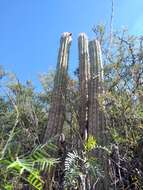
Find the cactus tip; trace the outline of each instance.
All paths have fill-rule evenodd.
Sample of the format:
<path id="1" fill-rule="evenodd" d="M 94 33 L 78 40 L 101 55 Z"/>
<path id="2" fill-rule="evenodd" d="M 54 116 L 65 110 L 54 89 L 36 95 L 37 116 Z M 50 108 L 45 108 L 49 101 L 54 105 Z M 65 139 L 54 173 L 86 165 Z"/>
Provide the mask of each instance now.
<path id="1" fill-rule="evenodd" d="M 79 33 L 79 37 L 83 37 L 87 38 L 87 35 L 86 34 L 82 32 L 83 33 Z"/>
<path id="2" fill-rule="evenodd" d="M 70 32 L 66 32 L 62 33 L 62 37 L 61 35 L 62 38 L 69 37 L 69 41 L 73 40 L 72 39 L 71 35 L 72 37 L 72 33 Z"/>

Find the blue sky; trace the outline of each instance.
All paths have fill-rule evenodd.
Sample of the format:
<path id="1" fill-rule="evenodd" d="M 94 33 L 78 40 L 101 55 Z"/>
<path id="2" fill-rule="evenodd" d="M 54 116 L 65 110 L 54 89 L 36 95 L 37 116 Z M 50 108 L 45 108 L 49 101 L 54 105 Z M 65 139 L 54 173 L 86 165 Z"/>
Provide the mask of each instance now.
<path id="1" fill-rule="evenodd" d="M 22 82 L 31 79 L 39 89 L 38 75 L 54 69 L 56 65 L 59 43 L 59 39 L 62 32 L 69 31 L 73 33 L 73 42 L 71 47 L 70 62 L 70 73 L 78 66 L 77 43 L 77 37 L 80 32 L 86 32 L 90 38 L 95 37 L 91 30 L 92 26 L 101 23 L 109 26 L 111 10 L 111 0 L 40 0 L 0 0 L 0 63 L 6 70 L 13 71 Z M 129 28 L 130 33 L 140 35 L 138 34 L 143 34 L 143 0 L 115 0 L 114 21 L 114 29 L 126 26 Z"/>

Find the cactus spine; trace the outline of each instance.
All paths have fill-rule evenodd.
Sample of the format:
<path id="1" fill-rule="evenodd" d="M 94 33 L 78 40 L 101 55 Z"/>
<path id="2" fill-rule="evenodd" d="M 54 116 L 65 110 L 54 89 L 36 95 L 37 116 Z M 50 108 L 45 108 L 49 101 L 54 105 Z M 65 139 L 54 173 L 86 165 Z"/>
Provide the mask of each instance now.
<path id="1" fill-rule="evenodd" d="M 69 52 L 71 41 L 71 33 L 66 32 L 62 34 L 60 41 L 60 47 L 58 56 L 57 67 L 54 83 L 54 87 L 53 91 L 52 100 L 49 112 L 48 118 L 48 122 L 47 127 L 44 138 L 44 143 L 51 137 L 57 134 L 61 134 L 62 132 L 63 125 L 64 121 L 65 107 L 65 101 L 67 82 L 67 73 L 69 56 Z"/>
<path id="2" fill-rule="evenodd" d="M 79 119 L 80 133 L 83 140 L 87 137 L 86 136 L 85 131 L 88 124 L 88 92 L 89 74 L 90 70 L 89 65 L 89 59 L 88 44 L 88 40 L 87 36 L 83 33 L 82 32 L 79 36 L 78 40 L 79 56 L 79 77 L 80 93 L 80 97 L 79 114 Z"/>

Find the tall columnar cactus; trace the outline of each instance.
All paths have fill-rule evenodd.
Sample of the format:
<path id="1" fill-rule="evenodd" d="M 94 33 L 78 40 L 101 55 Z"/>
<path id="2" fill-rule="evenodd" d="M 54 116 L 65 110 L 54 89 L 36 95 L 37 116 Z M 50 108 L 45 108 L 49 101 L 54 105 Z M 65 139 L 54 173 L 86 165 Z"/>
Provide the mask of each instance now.
<path id="1" fill-rule="evenodd" d="M 54 87 L 52 97 L 52 99 L 49 112 L 48 119 L 47 129 L 46 130 L 43 142 L 45 143 L 48 139 L 57 134 L 61 134 L 62 132 L 63 125 L 64 121 L 65 109 L 65 99 L 67 83 L 67 72 L 68 66 L 69 52 L 71 41 L 71 33 L 70 33 L 67 32 L 62 34 L 60 42 L 60 47 L 58 57 L 57 68 L 54 83 Z"/>
<path id="2" fill-rule="evenodd" d="M 91 77 L 90 81 L 89 98 L 89 103 L 90 101 L 89 108 L 89 134 L 90 134 L 96 137 L 97 143 L 100 145 L 105 146 L 107 142 L 106 135 L 105 136 L 106 125 L 104 113 L 103 100 L 101 97 L 102 96 L 104 92 L 103 85 L 103 71 L 102 58 L 100 45 L 98 41 L 94 40 L 89 42 L 89 47 L 90 67 L 90 73 Z M 108 164 L 108 158 L 107 153 L 103 151 L 99 151 L 95 152 L 93 150 L 93 154 L 101 161 L 103 168 L 104 172 L 104 176 L 105 176 L 102 181 L 98 183 L 96 188 L 99 190 L 108 190 L 109 188 L 108 183 L 109 185 L 109 181 Z"/>
<path id="3" fill-rule="evenodd" d="M 79 119 L 80 133 L 83 140 L 85 139 L 85 131 L 88 124 L 88 91 L 89 75 L 90 70 L 89 65 L 89 59 L 88 44 L 88 40 L 87 36 L 83 33 L 82 32 L 79 36 L 78 40 L 79 54 L 79 75 L 80 93 L 80 99 L 79 104 L 80 102 L 79 109 Z"/>
<path id="4" fill-rule="evenodd" d="M 102 61 L 101 50 L 99 42 L 96 40 L 94 40 L 89 42 L 89 48 L 90 66 L 90 73 L 91 77 L 90 81 L 89 98 L 90 105 L 89 108 L 89 134 L 91 134 L 95 136 L 97 140 L 98 143 L 103 144 L 103 141 L 104 139 L 102 135 L 104 134 L 104 119 L 103 108 L 101 104 L 100 98 L 104 91 L 103 88 L 103 68 Z"/>

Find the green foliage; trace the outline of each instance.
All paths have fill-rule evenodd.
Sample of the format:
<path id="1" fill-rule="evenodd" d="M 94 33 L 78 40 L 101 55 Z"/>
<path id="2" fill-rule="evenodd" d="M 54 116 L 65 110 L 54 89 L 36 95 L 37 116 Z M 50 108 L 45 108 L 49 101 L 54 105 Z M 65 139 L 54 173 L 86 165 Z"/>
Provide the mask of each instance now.
<path id="1" fill-rule="evenodd" d="M 102 177 L 102 172 L 96 158 L 90 157 L 86 154 L 80 155 L 76 152 L 78 151 L 73 151 L 72 153 L 70 152 L 68 153 L 66 158 L 65 161 L 65 189 L 73 188 L 78 189 L 83 182 L 86 188 L 87 187 L 89 186 L 89 181 L 85 181 L 89 178 L 92 178 L 92 176 L 94 180 L 96 180 L 101 177 Z"/>
<path id="2" fill-rule="evenodd" d="M 79 156 L 77 152 L 72 152 L 74 153 L 68 153 L 67 157 L 65 161 L 65 173 L 66 171 L 65 176 L 65 188 L 71 187 L 72 186 L 73 188 L 77 188 L 78 186 L 78 177 L 82 174 L 80 170 L 81 165 L 80 167 L 79 162 L 80 161 L 82 162 L 83 161 L 80 156 Z"/>
<path id="3" fill-rule="evenodd" d="M 1 159 L 0 162 L 0 164 L 1 168 L 6 169 L 8 175 L 13 174 L 15 175 L 13 176 L 21 176 L 21 179 L 23 179 L 36 188 L 34 189 L 41 190 L 43 187 L 44 181 L 43 181 L 41 176 L 42 172 L 50 172 L 51 168 L 52 167 L 56 164 L 58 163 L 58 159 L 53 158 L 47 153 L 48 145 L 40 145 L 30 153 L 30 155 L 25 156 L 18 158 L 17 156 L 16 160 Z M 51 145 L 50 146 L 51 148 Z"/>
<path id="4" fill-rule="evenodd" d="M 86 151 L 90 151 L 96 147 L 96 139 L 91 135 L 90 134 L 86 141 L 84 145 Z"/>

